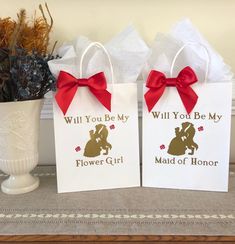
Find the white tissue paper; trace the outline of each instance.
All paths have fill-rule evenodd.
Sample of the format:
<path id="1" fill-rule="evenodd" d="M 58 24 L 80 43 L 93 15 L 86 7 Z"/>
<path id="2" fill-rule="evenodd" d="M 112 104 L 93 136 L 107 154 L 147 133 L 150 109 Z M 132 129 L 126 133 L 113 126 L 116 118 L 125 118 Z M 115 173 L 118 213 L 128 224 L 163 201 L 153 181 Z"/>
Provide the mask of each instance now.
<path id="1" fill-rule="evenodd" d="M 184 19 L 176 24 L 168 34 L 163 34 L 159 33 L 156 37 L 151 49 L 152 53 L 146 65 L 143 70 L 143 77 L 145 81 L 150 70 L 155 69 L 159 71 L 164 72 L 169 78 L 170 74 L 170 68 L 173 60 L 177 52 L 184 44 L 189 43 L 196 43 L 201 44 L 207 48 L 209 55 L 209 71 L 207 79 L 207 82 L 214 82 L 218 81 L 222 82 L 231 81 L 233 78 L 233 74 L 231 70 L 230 66 L 224 63 L 223 58 L 215 51 L 201 34 L 192 24 L 189 19 Z M 173 76 L 176 76 L 180 70 L 186 66 L 192 67 L 196 73 L 200 81 L 204 81 L 205 77 L 207 57 L 204 49 L 199 45 L 188 45 L 179 56 L 176 61 L 174 69 Z"/>
<path id="2" fill-rule="evenodd" d="M 114 81 L 119 82 L 123 82 L 127 83 L 136 81 L 146 61 L 149 56 L 149 49 L 138 33 L 133 26 L 128 26 L 125 30 L 120 33 L 106 44 L 104 45 L 106 49 L 110 55 L 112 63 L 114 70 Z M 62 46 L 58 49 L 58 55 L 62 58 L 58 59 L 52 60 L 48 62 L 52 74 L 56 77 L 58 76 L 60 71 L 62 70 L 67 72 L 78 78 L 80 77 L 79 70 L 80 59 L 84 49 L 92 42 L 87 37 L 80 36 L 71 44 L 66 44 Z M 90 51 L 85 58 L 84 66 L 83 64 L 84 72 L 83 77 L 88 77 L 98 72 L 104 71 L 108 82 L 110 79 L 110 69 L 106 57 L 101 50 L 94 49 Z M 87 64 L 85 61 L 89 60 Z"/>

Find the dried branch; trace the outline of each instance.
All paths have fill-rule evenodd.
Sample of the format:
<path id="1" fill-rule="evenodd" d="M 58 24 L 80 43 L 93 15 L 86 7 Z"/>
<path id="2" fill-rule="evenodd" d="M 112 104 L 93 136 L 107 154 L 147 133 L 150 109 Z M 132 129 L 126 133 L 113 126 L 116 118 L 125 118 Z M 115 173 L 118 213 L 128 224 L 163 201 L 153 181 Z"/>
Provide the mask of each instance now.
<path id="1" fill-rule="evenodd" d="M 48 24 L 48 22 L 44 12 L 43 8 L 41 4 L 39 5 L 39 9 L 41 12 L 43 18 L 45 22 L 45 24 L 47 27 L 47 31 L 45 33 L 43 41 L 44 43 L 45 50 L 44 51 L 44 55 L 47 51 L 47 47 L 49 46 L 49 35 L 52 29 L 53 25 L 53 19 L 49 10 L 47 3 L 45 3 L 45 7 L 50 18 L 50 24 Z"/>
<path id="2" fill-rule="evenodd" d="M 42 98 L 47 91 L 55 89 L 55 80 L 49 69 L 47 62 L 54 58 L 52 54 L 55 48 L 57 42 L 54 43 L 51 54 L 47 54 L 49 43 L 49 37 L 53 24 L 53 20 L 47 4 L 45 3 L 46 14 L 49 16 L 49 23 L 44 12 L 42 5 L 39 5 L 39 9 L 41 13 L 41 17 L 36 17 L 36 13 L 32 20 L 26 22 L 26 12 L 23 8 L 17 15 L 17 21 L 12 20 L 10 17 L 3 19 L 0 18 L 0 102 L 27 100 Z"/>
<path id="3" fill-rule="evenodd" d="M 58 42 L 59 41 L 55 41 L 55 42 L 52 48 L 50 55 L 53 55 L 55 48 Z"/>
<path id="4" fill-rule="evenodd" d="M 25 24 L 26 18 L 26 11 L 25 9 L 21 9 L 18 15 L 16 16 L 18 16 L 18 20 L 14 31 L 12 34 L 11 39 L 10 37 L 10 42 L 8 47 L 10 51 L 10 53 L 14 55 L 15 54 L 15 50 L 18 39 Z"/>

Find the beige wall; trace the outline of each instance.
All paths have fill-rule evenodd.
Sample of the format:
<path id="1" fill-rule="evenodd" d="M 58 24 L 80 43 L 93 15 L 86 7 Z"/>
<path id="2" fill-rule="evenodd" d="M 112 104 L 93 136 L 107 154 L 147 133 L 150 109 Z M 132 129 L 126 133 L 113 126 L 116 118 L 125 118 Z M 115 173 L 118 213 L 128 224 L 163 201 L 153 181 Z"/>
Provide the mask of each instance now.
<path id="1" fill-rule="evenodd" d="M 235 53 L 235 0 L 46 0 L 53 15 L 55 24 L 53 36 L 53 40 L 59 40 L 61 44 L 64 41 L 70 40 L 81 34 L 86 35 L 94 40 L 105 42 L 128 25 L 129 23 L 133 23 L 147 42 L 151 43 L 157 32 L 167 32 L 174 23 L 184 17 L 189 17 L 208 40 L 223 56 L 226 61 L 235 69 L 235 59 L 233 54 Z M 0 0 L 0 16 L 15 16 L 18 9 L 25 6 L 29 14 L 33 14 L 33 10 L 37 7 L 39 3 L 44 3 L 44 0 Z"/>
<path id="2" fill-rule="evenodd" d="M 130 23 L 134 24 L 149 45 L 155 36 L 156 32 L 167 32 L 175 22 L 184 17 L 189 17 L 208 40 L 222 55 L 227 63 L 231 65 L 235 72 L 235 0 L 47 0 L 55 22 L 54 30 L 51 41 L 58 40 L 60 44 L 65 41 L 71 40 L 80 34 L 86 35 L 91 39 L 103 42 L 107 41 L 118 32 L 124 28 Z M 42 163 L 54 163 L 54 159 L 53 128 L 51 120 L 42 120 L 41 127 L 40 156 Z M 0 16 L 15 16 L 18 9 L 22 7 L 27 8 L 29 15 L 33 14 L 33 11 L 39 4 L 45 1 L 31 0 L 0 0 Z M 233 116 L 231 156 L 231 161 L 235 162 L 235 140 L 235 119 Z"/>

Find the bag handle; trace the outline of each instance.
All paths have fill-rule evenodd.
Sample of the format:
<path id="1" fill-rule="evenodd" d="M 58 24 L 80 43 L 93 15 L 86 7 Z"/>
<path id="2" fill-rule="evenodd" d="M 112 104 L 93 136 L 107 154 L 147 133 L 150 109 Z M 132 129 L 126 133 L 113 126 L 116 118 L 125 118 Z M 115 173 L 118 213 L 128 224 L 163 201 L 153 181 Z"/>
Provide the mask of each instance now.
<path id="1" fill-rule="evenodd" d="M 84 58 L 88 51 L 93 47 L 97 47 L 103 50 L 104 53 L 106 54 L 108 61 L 110 69 L 111 77 L 111 83 L 114 84 L 114 76 L 113 67 L 110 56 L 107 50 L 106 49 L 101 43 L 97 42 L 93 42 L 89 44 L 84 51 L 81 57 L 80 64 L 80 78 L 82 78 L 83 74 L 83 64 Z"/>
<path id="2" fill-rule="evenodd" d="M 200 45 L 204 50 L 207 57 L 206 67 L 205 76 L 204 82 L 206 82 L 208 77 L 209 67 L 210 61 L 210 57 L 208 49 L 204 44 L 195 42 L 188 42 L 186 43 L 179 49 L 174 58 L 171 65 L 170 72 L 170 77 L 174 76 L 173 75 L 173 71 L 175 64 L 176 61 L 178 57 L 185 47 L 189 46 L 190 45 Z"/>

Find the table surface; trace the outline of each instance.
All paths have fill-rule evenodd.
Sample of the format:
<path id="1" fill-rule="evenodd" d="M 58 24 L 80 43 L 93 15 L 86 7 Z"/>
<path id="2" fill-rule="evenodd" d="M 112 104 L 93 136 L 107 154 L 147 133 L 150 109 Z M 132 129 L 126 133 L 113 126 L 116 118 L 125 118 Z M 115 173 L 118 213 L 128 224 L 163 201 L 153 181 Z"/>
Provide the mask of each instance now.
<path id="1" fill-rule="evenodd" d="M 148 188 L 132 188 L 72 193 L 57 194 L 56 184 L 55 167 L 51 166 L 42 166 L 35 169 L 34 174 L 40 177 L 40 188 L 30 193 L 12 196 L 0 192 L 0 241 L 16 241 L 24 243 L 34 241 L 61 241 L 92 242 L 96 241 L 108 243 L 117 242 L 152 242 L 167 243 L 192 242 L 196 243 L 207 242 L 215 242 L 219 243 L 230 242 L 235 243 L 235 166 L 231 166 L 230 173 L 229 192 L 225 193 Z M 7 176 L 0 173 L 0 181 Z"/>

